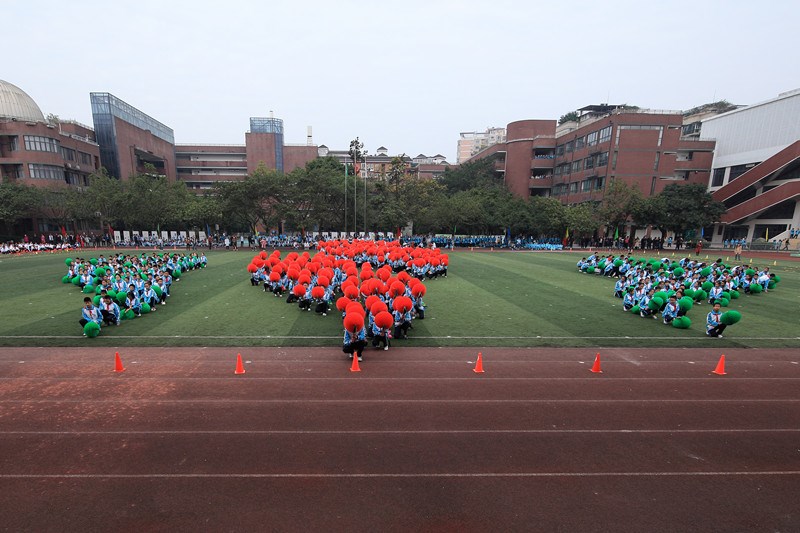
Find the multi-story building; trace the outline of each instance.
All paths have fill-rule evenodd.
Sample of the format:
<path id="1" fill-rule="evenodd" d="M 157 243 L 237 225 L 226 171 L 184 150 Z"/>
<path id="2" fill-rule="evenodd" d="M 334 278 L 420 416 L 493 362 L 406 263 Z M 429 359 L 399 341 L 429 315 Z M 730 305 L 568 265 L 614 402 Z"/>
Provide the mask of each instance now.
<path id="1" fill-rule="evenodd" d="M 88 175 L 100 168 L 100 151 L 91 128 L 74 121 L 62 121 L 54 117 L 48 120 L 33 99 L 19 88 L 0 79 L 0 178 L 4 181 L 14 181 L 39 186 L 62 185 L 84 186 L 88 184 Z"/>
<path id="2" fill-rule="evenodd" d="M 601 202 L 609 182 L 617 180 L 638 188 L 644 196 L 658 194 L 669 182 L 706 183 L 709 175 L 714 142 L 682 136 L 683 117 L 682 112 L 644 110 L 630 107 L 601 104 L 578 109 L 578 120 L 557 125 L 555 120 L 526 120 L 509 123 L 507 142 L 489 147 L 472 158 L 495 157 L 495 166 L 511 192 L 520 197 L 536 195 L 557 197 L 564 203 Z"/>
<path id="3" fill-rule="evenodd" d="M 438 179 L 450 165 L 442 155 L 428 156 L 421 154 L 413 158 L 403 154 L 389 156 L 387 148 L 382 146 L 377 149 L 375 154 L 366 154 L 360 166 L 360 177 L 372 180 L 385 179 L 389 176 L 394 158 L 399 158 L 403 162 L 407 176 L 422 179 Z M 335 157 L 342 165 L 353 164 L 349 150 L 330 150 L 326 145 L 320 145 L 318 152 L 319 157 Z"/>
<path id="4" fill-rule="evenodd" d="M 713 243 L 733 238 L 781 240 L 790 237 L 800 226 L 800 88 L 779 95 L 775 98 L 704 119 L 702 123 L 701 135 L 717 139 L 712 165 L 713 171 L 708 182 L 709 189 L 716 199 L 725 203 L 728 210 L 713 232 Z M 796 249 L 799 244 L 796 240 L 791 248 Z"/>
<path id="5" fill-rule="evenodd" d="M 283 143 L 283 120 L 272 117 L 250 117 L 250 129 L 245 135 L 245 144 L 237 145 L 203 144 L 177 144 L 175 150 L 178 179 L 186 183 L 188 188 L 194 190 L 211 189 L 216 182 L 242 180 L 262 164 L 267 168 L 284 172 L 289 172 L 318 157 L 318 147 L 311 142 L 310 127 L 307 145 Z"/>
<path id="6" fill-rule="evenodd" d="M 459 139 L 457 145 L 457 165 L 466 161 L 476 154 L 496 144 L 500 144 L 506 141 L 506 128 L 489 127 L 484 132 L 460 132 Z"/>

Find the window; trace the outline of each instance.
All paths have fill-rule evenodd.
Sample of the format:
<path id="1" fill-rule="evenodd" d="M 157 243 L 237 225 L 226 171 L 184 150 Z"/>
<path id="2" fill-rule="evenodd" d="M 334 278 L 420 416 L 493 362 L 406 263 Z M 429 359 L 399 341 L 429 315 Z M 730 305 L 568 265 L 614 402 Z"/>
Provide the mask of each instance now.
<path id="1" fill-rule="evenodd" d="M 76 159 L 76 151 L 62 146 L 60 150 L 62 156 L 64 160 L 69 161 L 75 161 Z"/>
<path id="2" fill-rule="evenodd" d="M 597 157 L 597 165 L 595 166 L 599 167 L 606 166 L 608 163 L 608 152 L 601 152 Z"/>
<path id="3" fill-rule="evenodd" d="M 18 137 L 16 136 L 11 136 L 8 138 L 9 142 L 8 147 L 9 151 L 17 151 L 18 149 Z"/>
<path id="4" fill-rule="evenodd" d="M 599 177 L 596 179 L 595 186 L 595 190 L 602 190 L 604 185 L 604 177 Z"/>
<path id="5" fill-rule="evenodd" d="M 573 141 L 570 141 L 565 144 L 565 151 L 566 153 L 570 153 L 573 152 L 574 145 Z"/>
<path id="6" fill-rule="evenodd" d="M 744 165 L 738 165 L 730 167 L 729 179 L 729 183 L 736 179 L 747 171 L 752 166 Z"/>
<path id="7" fill-rule="evenodd" d="M 557 157 L 559 156 L 563 156 L 564 154 L 564 145 L 557 145 L 555 149 L 555 153 Z"/>
<path id="8" fill-rule="evenodd" d="M 660 160 L 660 152 L 656 151 L 655 156 L 654 165 L 653 170 L 657 172 L 658 168 Z"/>
<path id="9" fill-rule="evenodd" d="M 587 192 L 591 191 L 593 179 L 587 179 L 582 182 L 582 192 Z"/>
<path id="10" fill-rule="evenodd" d="M 589 156 L 591 157 L 587 157 L 584 161 L 584 168 L 586 169 L 590 169 L 594 168 L 594 156 Z"/>
<path id="11" fill-rule="evenodd" d="M 598 140 L 598 132 L 592 132 L 587 135 L 587 140 L 586 142 L 587 146 L 593 146 L 597 144 Z"/>
<path id="12" fill-rule="evenodd" d="M 618 151 L 615 151 L 613 155 L 612 165 L 612 169 L 616 169 L 618 156 Z"/>
<path id="13" fill-rule="evenodd" d="M 569 192 L 572 193 L 577 193 L 578 189 L 578 182 L 574 182 L 569 184 Z"/>
<path id="14" fill-rule="evenodd" d="M 37 179 L 45 179 L 65 181 L 65 176 L 64 169 L 61 167 L 52 165 L 36 164 L 28 164 L 29 170 L 30 178 Z"/>
<path id="15" fill-rule="evenodd" d="M 92 158 L 91 154 L 86 153 L 82 152 L 78 152 L 80 161 L 80 164 L 87 165 L 91 165 L 92 163 Z"/>
<path id="16" fill-rule="evenodd" d="M 26 150 L 31 151 L 40 151 L 58 153 L 59 151 L 60 144 L 57 140 L 47 137 L 24 135 L 24 141 Z"/>
<path id="17" fill-rule="evenodd" d="M 607 126 L 599 131 L 599 138 L 598 142 L 602 144 L 611 140 L 612 130 L 612 126 Z"/>
<path id="18" fill-rule="evenodd" d="M 572 162 L 571 170 L 574 174 L 574 172 L 579 172 L 581 169 L 581 160 L 576 161 Z"/>
<path id="19" fill-rule="evenodd" d="M 575 150 L 579 150 L 585 147 L 585 137 L 581 136 L 575 140 Z"/>
<path id="20" fill-rule="evenodd" d="M 655 190 L 657 181 L 657 177 L 655 176 L 653 176 L 651 182 L 650 196 L 652 196 L 655 194 Z"/>
<path id="21" fill-rule="evenodd" d="M 722 186 L 724 181 L 725 172 L 725 168 L 718 168 L 713 171 L 711 186 L 714 187 Z"/>

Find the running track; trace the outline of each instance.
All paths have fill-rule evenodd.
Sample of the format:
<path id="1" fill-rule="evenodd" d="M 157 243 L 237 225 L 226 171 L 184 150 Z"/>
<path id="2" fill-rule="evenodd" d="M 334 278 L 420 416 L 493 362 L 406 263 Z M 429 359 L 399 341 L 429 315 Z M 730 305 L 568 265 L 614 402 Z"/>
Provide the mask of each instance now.
<path id="1" fill-rule="evenodd" d="M 601 349 L 604 374 L 588 372 L 595 354 L 584 349 L 486 349 L 483 354 L 485 374 L 472 373 L 476 353 L 468 348 L 368 350 L 360 373 L 351 373 L 345 355 L 335 349 L 249 348 L 242 352 L 247 374 L 234 376 L 236 351 L 221 348 L 125 349 L 120 352 L 127 371 L 113 373 L 113 349 L 13 348 L 0 351 L 0 531 L 597 531 L 800 531 L 800 352 L 796 350 L 732 350 L 726 353 L 728 376 L 711 375 L 720 354 L 712 349 Z"/>

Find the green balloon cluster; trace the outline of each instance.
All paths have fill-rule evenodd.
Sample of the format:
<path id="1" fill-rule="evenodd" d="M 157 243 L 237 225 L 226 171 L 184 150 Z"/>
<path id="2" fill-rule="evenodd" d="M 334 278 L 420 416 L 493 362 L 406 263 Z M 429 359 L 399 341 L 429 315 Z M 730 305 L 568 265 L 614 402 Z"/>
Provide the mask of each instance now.
<path id="1" fill-rule="evenodd" d="M 751 283 L 749 289 L 750 287 L 750 294 L 757 294 L 762 293 L 763 289 L 761 285 L 757 283 Z"/>
<path id="2" fill-rule="evenodd" d="M 640 306 L 638 305 L 634 305 L 630 310 L 631 313 L 634 314 L 639 314 L 640 312 Z"/>
<path id="3" fill-rule="evenodd" d="M 693 297 L 695 301 L 702 301 L 708 298 L 708 293 L 704 290 L 700 289 L 700 290 L 695 291 Z"/>
<path id="4" fill-rule="evenodd" d="M 90 285 L 85 285 L 82 290 L 83 293 L 86 294 L 90 294 L 95 293 L 95 289 L 94 285 L 88 284 Z"/>
<path id="5" fill-rule="evenodd" d="M 735 310 L 731 310 L 722 314 L 720 320 L 722 324 L 729 325 L 735 324 L 741 320 L 741 313 Z"/>
<path id="6" fill-rule="evenodd" d="M 147 303 L 142 303 L 141 306 L 141 314 L 143 314 L 150 313 L 151 309 L 150 305 Z"/>
<path id="7" fill-rule="evenodd" d="M 711 290 L 714 286 L 713 282 L 707 281 L 702 284 L 702 289 L 707 292 Z"/>
<path id="8" fill-rule="evenodd" d="M 96 258 L 91 258 L 90 260 L 90 264 L 94 266 L 96 266 L 98 263 L 98 259 Z"/>
<path id="9" fill-rule="evenodd" d="M 673 327 L 679 329 L 688 329 L 691 325 L 691 319 L 687 316 L 680 316 L 673 319 L 672 324 Z"/>
<path id="10" fill-rule="evenodd" d="M 681 277 L 684 275 L 685 271 L 682 267 L 675 267 L 677 268 L 673 269 L 673 273 L 675 277 Z"/>
<path id="11" fill-rule="evenodd" d="M 77 286 L 80 284 L 80 276 L 77 276 L 77 275 L 73 277 L 71 281 L 72 283 L 73 284 Z"/>
<path id="12" fill-rule="evenodd" d="M 90 321 L 85 324 L 84 329 L 84 333 L 87 337 L 92 338 L 97 337 L 100 332 L 100 327 L 95 321 Z"/>
<path id="13" fill-rule="evenodd" d="M 649 309 L 655 311 L 659 311 L 664 305 L 664 300 L 658 297 L 655 296 L 649 300 L 648 304 L 647 304 Z"/>
<path id="14" fill-rule="evenodd" d="M 66 266 L 68 266 L 68 267 L 72 264 L 73 260 L 70 258 L 66 258 L 65 261 Z"/>
<path id="15" fill-rule="evenodd" d="M 732 290 L 730 293 L 731 297 L 731 299 L 737 299 L 740 297 L 740 293 L 736 290 Z"/>
<path id="16" fill-rule="evenodd" d="M 691 297 L 685 296 L 678 300 L 679 305 L 681 309 L 687 312 L 692 309 L 694 302 Z"/>
<path id="17" fill-rule="evenodd" d="M 62 283 L 67 284 L 71 282 L 72 281 L 69 275 L 65 275 L 62 279 Z"/>

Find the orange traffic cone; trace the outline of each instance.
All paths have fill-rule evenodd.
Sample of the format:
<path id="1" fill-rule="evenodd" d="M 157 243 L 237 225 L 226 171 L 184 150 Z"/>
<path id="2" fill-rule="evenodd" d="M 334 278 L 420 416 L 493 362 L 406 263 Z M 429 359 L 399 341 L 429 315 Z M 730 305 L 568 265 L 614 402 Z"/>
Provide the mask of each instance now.
<path id="1" fill-rule="evenodd" d="M 725 357 L 723 353 L 720 358 L 715 370 L 711 372 L 718 375 L 726 375 L 725 368 Z"/>
<path id="2" fill-rule="evenodd" d="M 476 373 L 484 373 L 484 372 L 482 364 L 482 354 L 483 353 L 479 352 L 476 362 L 475 368 L 472 370 Z"/>
<path id="3" fill-rule="evenodd" d="M 352 372 L 359 372 L 361 371 L 358 360 L 358 354 L 354 352 L 352 360 L 352 364 L 350 370 Z"/>
<path id="4" fill-rule="evenodd" d="M 236 365 L 235 374 L 244 374 L 245 370 L 243 366 L 242 359 L 240 354 L 237 354 L 237 361 Z"/>
<path id="5" fill-rule="evenodd" d="M 126 369 L 123 366 L 120 356 L 118 352 L 115 352 L 115 365 L 114 372 L 122 372 Z"/>
<path id="6" fill-rule="evenodd" d="M 591 372 L 596 373 L 602 373 L 600 359 L 600 355 L 601 354 L 597 353 L 595 358 L 594 363 L 591 369 Z"/>

